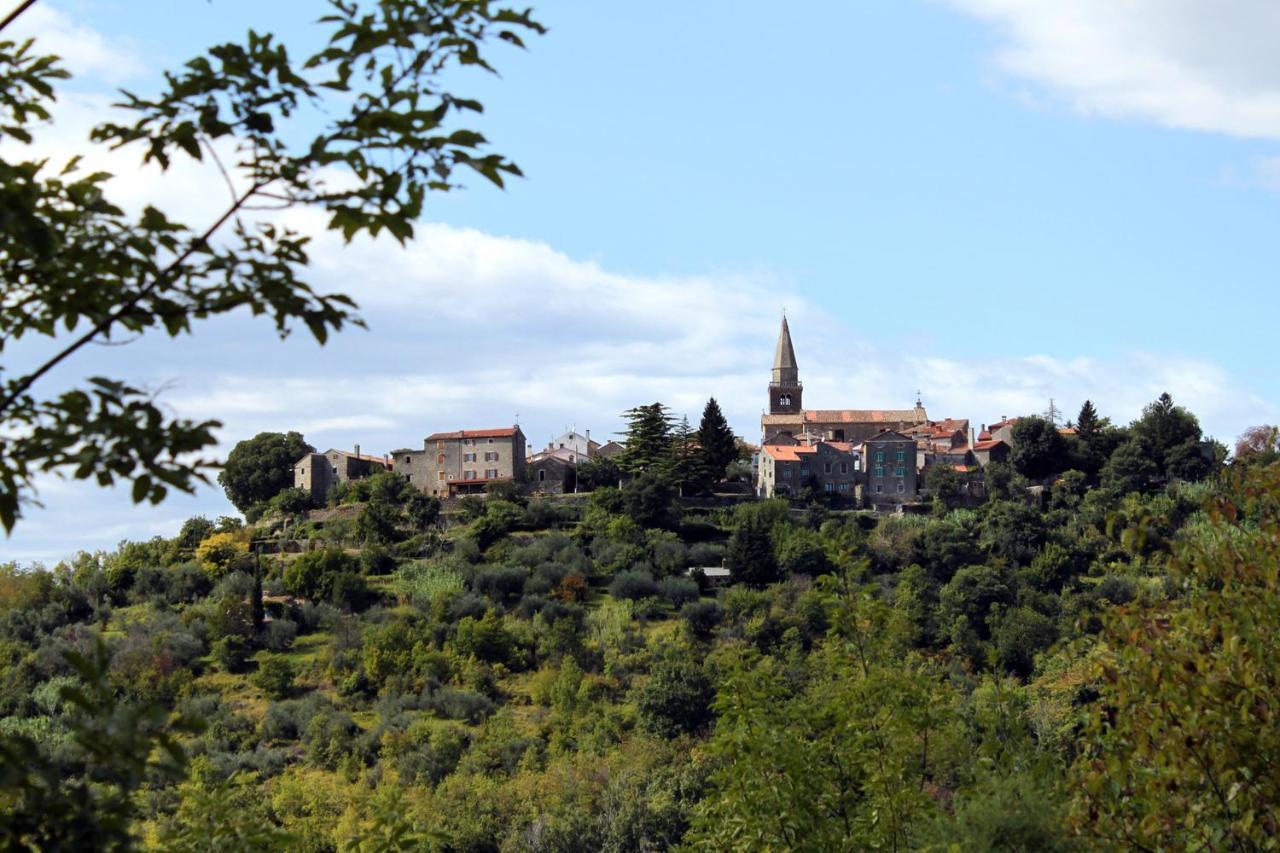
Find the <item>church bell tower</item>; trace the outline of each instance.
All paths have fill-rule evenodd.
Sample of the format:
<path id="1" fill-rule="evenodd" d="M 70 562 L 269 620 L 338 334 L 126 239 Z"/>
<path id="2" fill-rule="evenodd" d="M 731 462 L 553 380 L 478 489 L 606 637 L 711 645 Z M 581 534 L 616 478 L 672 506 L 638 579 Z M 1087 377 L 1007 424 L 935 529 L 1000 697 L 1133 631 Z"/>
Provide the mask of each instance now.
<path id="1" fill-rule="evenodd" d="M 802 409 L 802 386 L 798 376 L 798 368 L 787 321 L 784 314 L 776 347 L 771 379 L 769 385 L 769 413 L 774 415 L 783 414 L 794 414 L 798 416 Z"/>

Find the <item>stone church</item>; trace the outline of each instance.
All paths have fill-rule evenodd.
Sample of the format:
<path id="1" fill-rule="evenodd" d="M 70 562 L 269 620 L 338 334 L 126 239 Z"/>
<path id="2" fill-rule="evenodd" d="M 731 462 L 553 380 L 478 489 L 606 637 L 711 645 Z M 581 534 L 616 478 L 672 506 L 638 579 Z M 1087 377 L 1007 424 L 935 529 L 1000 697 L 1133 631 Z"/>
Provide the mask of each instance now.
<path id="1" fill-rule="evenodd" d="M 761 418 L 762 443 L 768 445 L 808 443 L 814 441 L 848 442 L 857 445 L 887 430 L 901 431 L 929 423 L 926 411 L 918 400 L 914 409 L 888 410 L 842 409 L 832 410 L 816 410 L 803 408 L 803 388 L 788 323 L 784 315 L 776 346 L 772 373 L 768 389 L 769 409 Z"/>

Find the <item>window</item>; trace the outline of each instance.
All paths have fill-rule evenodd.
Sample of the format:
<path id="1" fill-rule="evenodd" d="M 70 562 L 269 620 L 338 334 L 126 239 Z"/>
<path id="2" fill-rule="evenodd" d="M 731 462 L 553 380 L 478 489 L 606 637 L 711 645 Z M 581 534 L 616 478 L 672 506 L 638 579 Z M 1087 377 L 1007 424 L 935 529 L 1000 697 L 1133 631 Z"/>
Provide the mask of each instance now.
<path id="1" fill-rule="evenodd" d="M 498 469 L 485 469 L 485 479 L 494 479 L 498 478 L 499 474 Z"/>
<path id="2" fill-rule="evenodd" d="M 834 492 L 835 488 L 835 484 L 828 482 L 824 484 L 824 491 L 829 493 Z"/>
<path id="3" fill-rule="evenodd" d="M 879 478 L 884 477 L 884 470 L 885 470 L 883 465 L 876 465 L 873 470 L 873 476 Z"/>
<path id="4" fill-rule="evenodd" d="M 446 458 L 445 454 L 441 453 L 437 457 L 437 464 L 444 464 Z"/>
<path id="5" fill-rule="evenodd" d="M 905 493 L 905 483 L 899 482 L 897 485 L 897 490 L 899 494 Z"/>
<path id="6" fill-rule="evenodd" d="M 443 471 L 439 471 L 438 474 L 438 480 L 440 481 L 444 481 L 445 479 L 445 472 Z"/>
<path id="7" fill-rule="evenodd" d="M 802 467 L 800 470 L 800 477 L 807 478 L 810 474 L 810 469 L 807 467 Z"/>
<path id="8" fill-rule="evenodd" d="M 475 446 L 475 440 L 471 438 L 466 438 L 468 439 L 463 439 L 463 446 Z"/>
<path id="9" fill-rule="evenodd" d="M 875 487 L 875 493 L 883 493 L 883 483 L 877 483 Z"/>
<path id="10" fill-rule="evenodd" d="M 412 462 L 412 458 L 410 456 L 406 456 L 404 460 L 406 464 L 410 464 Z"/>
<path id="11" fill-rule="evenodd" d="M 437 441 L 437 450 L 443 450 L 444 448 L 444 441 L 440 440 L 442 441 Z"/>
<path id="12" fill-rule="evenodd" d="M 905 461 L 905 451 L 900 450 L 896 452 L 896 460 L 899 464 Z"/>
<path id="13" fill-rule="evenodd" d="M 486 451 L 484 457 L 486 461 L 497 461 L 499 457 L 498 453 L 495 451 Z"/>
<path id="14" fill-rule="evenodd" d="M 494 439 L 493 438 L 489 438 L 487 443 L 489 444 L 493 444 L 494 443 Z"/>
<path id="15" fill-rule="evenodd" d="M 895 468 L 895 476 L 899 478 L 905 477 L 905 466 L 900 465 Z"/>
<path id="16" fill-rule="evenodd" d="M 826 462 L 824 465 L 824 473 L 829 475 L 832 471 L 832 463 Z"/>
<path id="17" fill-rule="evenodd" d="M 546 473 L 545 469 L 538 469 L 538 482 L 544 482 Z"/>
<path id="18" fill-rule="evenodd" d="M 840 466 L 840 474 L 848 474 L 848 462 L 842 462 Z"/>
<path id="19" fill-rule="evenodd" d="M 842 482 L 838 484 L 838 491 L 843 492 L 848 492 L 850 489 L 850 483 L 846 482 Z"/>
<path id="20" fill-rule="evenodd" d="M 338 473 L 338 468 L 336 467 L 332 467 L 332 473 L 335 475 L 339 474 Z"/>
<path id="21" fill-rule="evenodd" d="M 468 470 L 463 472 L 463 480 L 473 480 L 477 479 L 476 471 L 472 470 Z"/>
<path id="22" fill-rule="evenodd" d="M 464 453 L 463 462 L 475 462 L 477 457 L 476 452 L 469 452 Z"/>
<path id="23" fill-rule="evenodd" d="M 875 461 L 878 463 L 882 463 L 885 459 L 885 455 L 884 451 L 877 451 L 875 454 Z"/>

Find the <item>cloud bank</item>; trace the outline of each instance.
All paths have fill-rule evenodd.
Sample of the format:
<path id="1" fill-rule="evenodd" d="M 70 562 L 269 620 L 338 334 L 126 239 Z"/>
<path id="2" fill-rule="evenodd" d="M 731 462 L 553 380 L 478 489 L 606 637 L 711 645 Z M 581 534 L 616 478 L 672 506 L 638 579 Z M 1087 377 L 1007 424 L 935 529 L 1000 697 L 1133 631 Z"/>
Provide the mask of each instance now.
<path id="1" fill-rule="evenodd" d="M 1169 127 L 1269 139 L 1280 139 L 1280 54 L 1275 47 L 1280 30 L 1280 5 L 1268 0 L 1075 0 L 1063 3 L 1039 0 L 945 0 L 948 4 L 994 25 L 1002 41 L 995 60 L 1003 71 L 1046 87 L 1085 114 L 1145 120 Z"/>

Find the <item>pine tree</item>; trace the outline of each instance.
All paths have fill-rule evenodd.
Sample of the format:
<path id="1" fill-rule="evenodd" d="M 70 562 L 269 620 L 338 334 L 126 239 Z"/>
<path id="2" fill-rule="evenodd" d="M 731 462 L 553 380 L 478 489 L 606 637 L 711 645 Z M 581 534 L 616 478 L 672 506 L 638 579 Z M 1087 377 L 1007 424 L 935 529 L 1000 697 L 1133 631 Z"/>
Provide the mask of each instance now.
<path id="1" fill-rule="evenodd" d="M 1086 400 L 1082 405 L 1076 421 L 1076 430 L 1081 439 L 1087 442 L 1090 441 L 1100 433 L 1103 427 L 1102 419 L 1098 415 L 1096 409 L 1090 400 Z"/>
<path id="2" fill-rule="evenodd" d="M 715 398 L 710 398 L 705 406 L 697 436 L 701 455 L 712 482 L 717 482 L 723 478 L 728 465 L 739 457 L 739 450 L 737 440 L 727 422 Z"/>
<path id="3" fill-rule="evenodd" d="M 620 468 L 633 474 L 648 470 L 666 470 L 671 463 L 672 428 L 674 420 L 666 406 L 659 402 L 647 405 L 637 406 L 624 413 L 628 426 L 626 433 L 626 449 L 619 456 Z"/>

